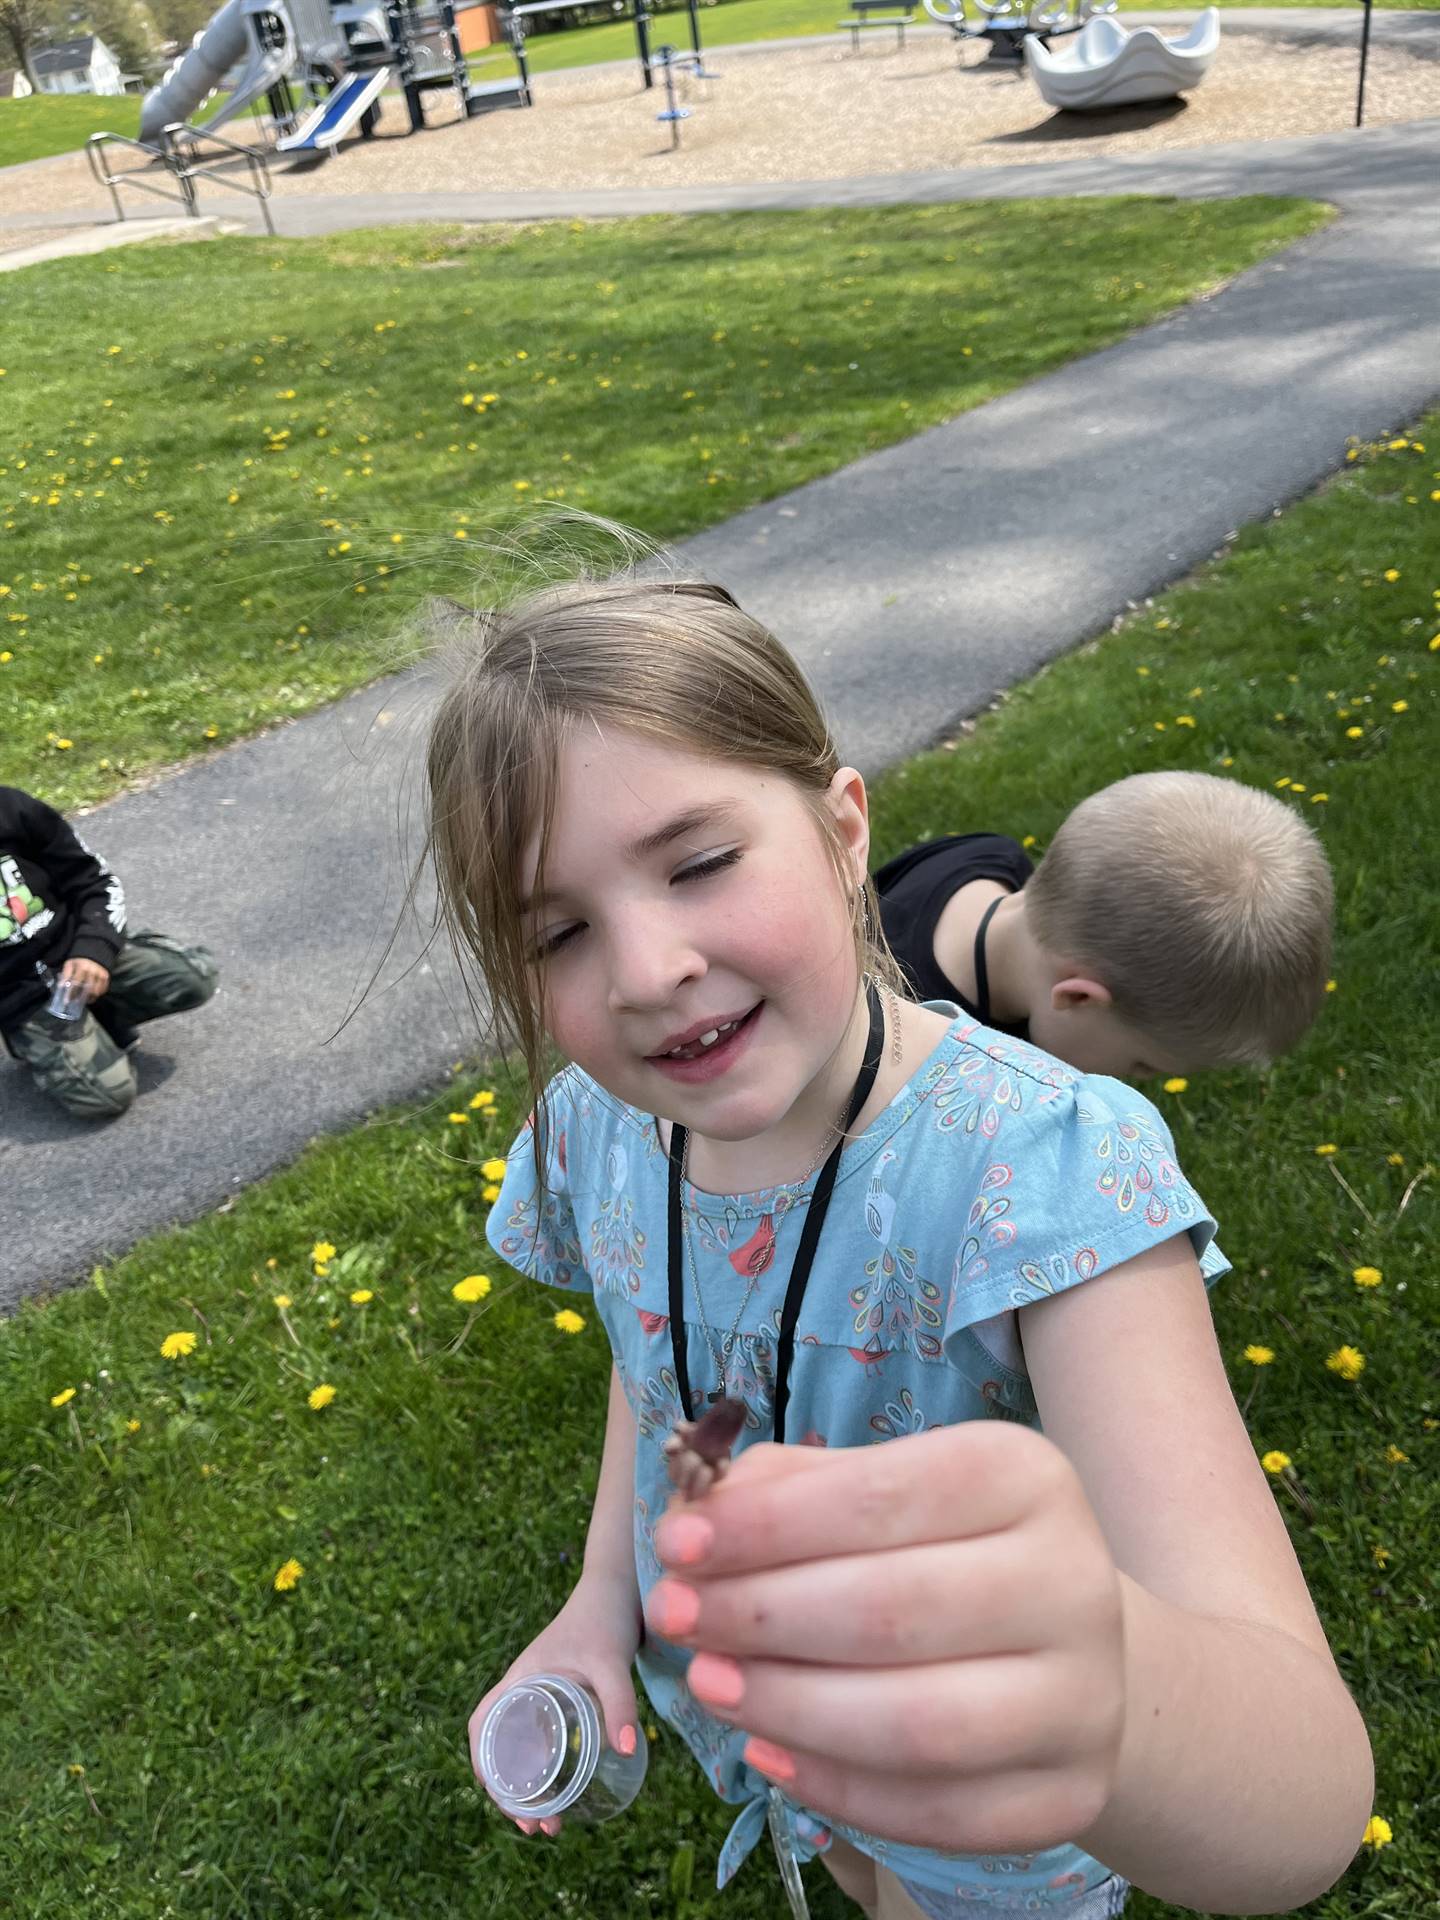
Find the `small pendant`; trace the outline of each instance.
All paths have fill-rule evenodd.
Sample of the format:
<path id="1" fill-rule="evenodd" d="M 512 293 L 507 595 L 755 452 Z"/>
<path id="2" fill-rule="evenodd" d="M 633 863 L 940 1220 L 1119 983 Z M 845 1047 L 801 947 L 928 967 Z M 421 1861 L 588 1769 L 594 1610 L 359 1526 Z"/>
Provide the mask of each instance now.
<path id="1" fill-rule="evenodd" d="M 703 1400 L 709 1406 L 715 1406 L 729 1398 L 723 1384 L 719 1388 L 704 1393 Z"/>

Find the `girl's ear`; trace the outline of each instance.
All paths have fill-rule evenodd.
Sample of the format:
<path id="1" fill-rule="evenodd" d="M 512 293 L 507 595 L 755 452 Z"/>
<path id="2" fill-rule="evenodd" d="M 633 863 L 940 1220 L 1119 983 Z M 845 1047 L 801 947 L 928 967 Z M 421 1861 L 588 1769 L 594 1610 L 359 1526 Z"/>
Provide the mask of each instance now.
<path id="1" fill-rule="evenodd" d="M 868 815 L 868 798 L 863 777 L 854 767 L 844 766 L 837 770 L 827 790 L 827 802 L 834 817 L 842 839 L 852 857 L 855 883 L 861 885 L 867 875 L 870 838 Z"/>

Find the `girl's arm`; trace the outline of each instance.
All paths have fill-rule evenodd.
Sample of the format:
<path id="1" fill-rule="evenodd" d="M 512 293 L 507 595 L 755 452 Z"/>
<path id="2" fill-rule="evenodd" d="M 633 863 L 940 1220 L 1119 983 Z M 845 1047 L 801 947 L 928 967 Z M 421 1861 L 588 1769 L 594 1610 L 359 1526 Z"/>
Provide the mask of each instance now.
<path id="1" fill-rule="evenodd" d="M 1086 1850 L 1157 1897 L 1200 1909 L 1236 1913 L 1288 1911 L 1311 1900 L 1338 1878 L 1360 1843 L 1374 1792 L 1372 1760 L 1364 1725 L 1339 1676 L 1285 1529 L 1226 1379 L 1204 1290 L 1188 1241 L 1180 1237 L 1104 1276 L 1020 1313 L 1026 1361 L 1046 1432 L 1077 1472 L 1121 1576 L 1125 1710 L 1117 1774 L 1104 1811 L 1077 1839 Z"/>
<path id="2" fill-rule="evenodd" d="M 582 1577 L 584 1582 L 613 1589 L 613 1603 L 635 1621 L 638 1644 L 641 1617 L 634 1549 L 634 1486 L 637 1427 L 616 1368 L 612 1364 L 606 1429 L 601 1468 L 586 1544 Z"/>

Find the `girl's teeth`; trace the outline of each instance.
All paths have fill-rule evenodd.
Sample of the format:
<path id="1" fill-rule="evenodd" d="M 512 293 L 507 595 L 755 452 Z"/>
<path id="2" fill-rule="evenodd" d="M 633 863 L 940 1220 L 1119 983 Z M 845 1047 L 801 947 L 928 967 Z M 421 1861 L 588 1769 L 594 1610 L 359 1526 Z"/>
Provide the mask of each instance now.
<path id="1" fill-rule="evenodd" d="M 720 1036 L 732 1033 L 738 1025 L 737 1021 L 718 1028 L 709 1030 L 684 1046 L 671 1051 L 668 1057 L 685 1059 L 695 1057 L 693 1048 L 707 1049 L 714 1045 Z"/>

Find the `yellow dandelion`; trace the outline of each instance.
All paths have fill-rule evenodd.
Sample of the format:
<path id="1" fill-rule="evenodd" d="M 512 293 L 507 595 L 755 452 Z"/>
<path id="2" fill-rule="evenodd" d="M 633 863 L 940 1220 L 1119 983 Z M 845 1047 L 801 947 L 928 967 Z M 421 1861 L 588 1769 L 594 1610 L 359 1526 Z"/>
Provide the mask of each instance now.
<path id="1" fill-rule="evenodd" d="M 1393 1152 L 1387 1155 L 1387 1164 L 1394 1167 L 1403 1167 L 1405 1164 L 1405 1159 L 1403 1155 L 1397 1152 Z"/>
<path id="2" fill-rule="evenodd" d="M 273 1585 L 276 1592 L 287 1592 L 292 1590 L 303 1576 L 305 1571 L 298 1559 L 292 1558 L 281 1565 L 274 1576 Z"/>
<path id="3" fill-rule="evenodd" d="M 1333 978 L 1327 980 L 1325 987 L 1325 993 L 1332 993 L 1337 990 L 1338 982 Z"/>
<path id="4" fill-rule="evenodd" d="M 357 1305 L 363 1305 L 374 1299 L 373 1290 L 366 1288 L 352 1290 L 349 1296 L 350 1302 Z"/>
<path id="5" fill-rule="evenodd" d="M 168 1359 L 177 1359 L 191 1354 L 195 1348 L 198 1336 L 192 1331 L 179 1331 L 169 1334 L 163 1341 L 160 1349 L 162 1356 Z"/>
<path id="6" fill-rule="evenodd" d="M 1363 737 L 1364 728 L 1358 725 L 1354 725 L 1346 729 L 1345 738 L 1354 740 Z"/>
<path id="7" fill-rule="evenodd" d="M 499 1198 L 501 1190 L 500 1185 L 488 1184 L 482 1188 L 482 1202 L 486 1204 L 492 1204 Z"/>
<path id="8" fill-rule="evenodd" d="M 1277 1475 L 1292 1465 L 1291 1456 L 1280 1450 L 1270 1450 L 1261 1457 L 1262 1468 L 1271 1475 Z"/>
<path id="9" fill-rule="evenodd" d="M 446 1116 L 451 1125 L 469 1125 L 469 1113 L 458 1111 L 452 1111 Z"/>
<path id="10" fill-rule="evenodd" d="M 1267 1365 L 1273 1362 L 1275 1358 L 1274 1350 L 1267 1346 L 1256 1344 L 1249 1344 L 1244 1350 L 1244 1357 L 1257 1367 Z"/>
<path id="11" fill-rule="evenodd" d="M 483 1179 L 489 1182 L 498 1182 L 503 1180 L 507 1169 L 507 1161 L 502 1158 L 491 1158 L 482 1163 L 480 1171 Z"/>
<path id="12" fill-rule="evenodd" d="M 328 1263 L 317 1263 L 313 1270 L 315 1279 L 323 1279 L 328 1277 L 330 1269 Z"/>
<path id="13" fill-rule="evenodd" d="M 1390 1825 L 1383 1817 L 1377 1815 L 1370 1817 L 1361 1843 L 1375 1851 L 1392 1842 L 1393 1834 Z"/>
<path id="14" fill-rule="evenodd" d="M 75 1396 L 76 1388 L 68 1387 L 51 1396 L 50 1402 L 51 1406 L 57 1408 L 65 1406 Z"/>
<path id="15" fill-rule="evenodd" d="M 1320 791 L 1310 795 L 1310 804 L 1318 804 L 1328 802 L 1329 797 L 1328 792 Z"/>
<path id="16" fill-rule="evenodd" d="M 1397 1446 L 1392 1443 L 1386 1449 L 1384 1457 L 1389 1464 L 1409 1463 L 1410 1456 Z"/>
<path id="17" fill-rule="evenodd" d="M 1348 1345 L 1343 1345 L 1327 1357 L 1325 1364 L 1328 1369 L 1344 1379 L 1352 1382 L 1358 1379 L 1366 1364 L 1365 1356 L 1357 1349 Z"/>
<path id="18" fill-rule="evenodd" d="M 311 1260 L 316 1264 L 328 1263 L 336 1256 L 337 1248 L 327 1241 L 322 1240 L 315 1243 L 311 1251 Z"/>
<path id="19" fill-rule="evenodd" d="M 322 1410 L 330 1404 L 336 1398 L 336 1390 L 333 1385 L 322 1383 L 314 1388 L 308 1396 L 308 1404 L 311 1409 L 317 1411 Z"/>
<path id="20" fill-rule="evenodd" d="M 492 1291 L 492 1283 L 489 1277 L 483 1274 L 474 1274 L 466 1277 L 454 1285 L 451 1290 L 453 1299 L 465 1304 L 472 1304 L 485 1298 Z"/>
<path id="21" fill-rule="evenodd" d="M 496 1097 L 492 1090 L 480 1090 L 470 1100 L 469 1105 L 472 1110 L 486 1110 L 494 1106 Z"/>
<path id="22" fill-rule="evenodd" d="M 1335 1155 L 1338 1151 L 1338 1146 L 1334 1143 L 1327 1142 L 1316 1145 L 1314 1151 L 1318 1157 L 1327 1157 Z"/>
<path id="23" fill-rule="evenodd" d="M 558 1331 L 572 1335 L 577 1334 L 582 1331 L 585 1325 L 584 1316 L 571 1309 L 561 1309 L 554 1314 L 553 1323 Z"/>
<path id="24" fill-rule="evenodd" d="M 1352 1277 L 1356 1285 L 1365 1288 L 1374 1288 L 1382 1285 L 1383 1275 L 1382 1270 L 1370 1265 L 1362 1265 L 1353 1270 Z"/>
<path id="25" fill-rule="evenodd" d="M 1392 703 L 1391 710 L 1397 714 L 1402 714 L 1408 711 L 1409 705 L 1408 701 L 1403 699 L 1398 699 Z"/>
<path id="26" fill-rule="evenodd" d="M 288 1295 L 281 1292 L 273 1296 L 273 1305 L 282 1312 L 290 1308 L 292 1304 L 292 1298 Z"/>
<path id="27" fill-rule="evenodd" d="M 138 1419 L 132 1418 L 126 1422 L 126 1429 L 127 1433 L 133 1433 L 138 1432 L 141 1428 L 142 1422 Z"/>
<path id="28" fill-rule="evenodd" d="M 1383 576 L 1387 583 L 1395 583 L 1401 578 L 1399 569 L 1391 568 L 1385 571 Z"/>
<path id="29" fill-rule="evenodd" d="M 1382 1569 L 1389 1564 L 1392 1557 L 1391 1550 L 1382 1545 L 1377 1545 L 1372 1548 L 1372 1558 L 1375 1564 Z"/>
<path id="30" fill-rule="evenodd" d="M 1183 1076 L 1172 1076 L 1163 1082 L 1163 1090 L 1168 1093 L 1179 1094 L 1187 1090 L 1188 1086 L 1188 1079 Z"/>

